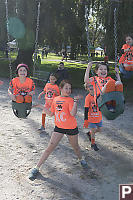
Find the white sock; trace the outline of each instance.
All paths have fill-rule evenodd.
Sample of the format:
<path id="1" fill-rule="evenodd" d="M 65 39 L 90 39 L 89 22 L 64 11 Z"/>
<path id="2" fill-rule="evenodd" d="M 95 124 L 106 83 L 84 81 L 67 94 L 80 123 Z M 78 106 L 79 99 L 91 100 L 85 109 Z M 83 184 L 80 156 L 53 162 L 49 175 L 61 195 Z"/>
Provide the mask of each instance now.
<path id="1" fill-rule="evenodd" d="M 36 166 L 35 167 L 38 171 L 40 167 Z"/>

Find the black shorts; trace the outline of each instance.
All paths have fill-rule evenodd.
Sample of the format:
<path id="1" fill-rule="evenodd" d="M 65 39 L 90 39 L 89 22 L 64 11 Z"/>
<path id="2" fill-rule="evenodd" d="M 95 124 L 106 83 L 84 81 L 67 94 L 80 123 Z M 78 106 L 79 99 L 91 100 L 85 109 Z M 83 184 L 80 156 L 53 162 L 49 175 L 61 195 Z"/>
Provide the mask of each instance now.
<path id="1" fill-rule="evenodd" d="M 59 128 L 56 126 L 55 125 L 54 132 L 57 132 L 68 135 L 77 135 L 79 133 L 78 128 L 77 126 L 75 129 L 65 129 Z"/>

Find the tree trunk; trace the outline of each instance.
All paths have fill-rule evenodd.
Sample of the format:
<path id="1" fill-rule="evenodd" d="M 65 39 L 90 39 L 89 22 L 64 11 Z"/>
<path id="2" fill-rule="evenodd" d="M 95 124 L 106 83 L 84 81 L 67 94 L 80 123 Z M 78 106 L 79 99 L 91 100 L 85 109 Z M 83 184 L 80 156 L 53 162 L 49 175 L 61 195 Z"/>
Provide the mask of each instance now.
<path id="1" fill-rule="evenodd" d="M 12 64 L 13 66 L 13 71 L 15 71 L 18 64 L 23 63 L 28 65 L 30 74 L 31 76 L 33 72 L 33 62 L 32 57 L 34 50 L 32 49 L 19 49 L 17 58 L 16 59 Z"/>

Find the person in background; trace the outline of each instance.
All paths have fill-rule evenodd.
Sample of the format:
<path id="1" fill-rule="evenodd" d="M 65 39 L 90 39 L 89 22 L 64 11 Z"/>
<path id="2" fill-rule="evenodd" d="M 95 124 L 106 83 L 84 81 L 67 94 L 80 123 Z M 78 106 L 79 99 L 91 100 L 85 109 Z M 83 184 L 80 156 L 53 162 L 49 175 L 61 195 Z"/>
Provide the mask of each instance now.
<path id="1" fill-rule="evenodd" d="M 45 103 L 44 108 L 46 108 L 50 109 L 54 98 L 59 95 L 60 95 L 60 93 L 58 85 L 54 83 L 57 81 L 56 75 L 53 73 L 51 73 L 49 79 L 49 83 L 46 83 L 46 84 L 42 92 L 39 94 L 38 99 L 40 100 L 42 95 L 46 94 L 45 95 Z M 46 115 L 45 110 L 43 110 L 42 115 L 42 123 L 41 128 L 38 129 L 43 132 L 44 130 L 45 132 L 45 121 Z"/>
<path id="2" fill-rule="evenodd" d="M 55 73 L 57 77 L 57 83 L 56 81 L 57 85 L 59 85 L 62 80 L 67 79 L 69 80 L 69 75 L 68 70 L 64 67 L 64 63 L 62 61 L 61 63 L 60 61 L 59 66 L 56 72 Z"/>

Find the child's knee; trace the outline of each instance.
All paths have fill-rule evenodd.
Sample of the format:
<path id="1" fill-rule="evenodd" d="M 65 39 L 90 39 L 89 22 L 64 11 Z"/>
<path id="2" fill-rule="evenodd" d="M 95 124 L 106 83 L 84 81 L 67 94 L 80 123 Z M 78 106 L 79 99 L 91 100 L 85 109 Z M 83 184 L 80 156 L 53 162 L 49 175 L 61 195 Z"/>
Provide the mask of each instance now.
<path id="1" fill-rule="evenodd" d="M 25 103 L 31 103 L 32 101 L 32 96 L 28 95 L 27 95 L 23 98 L 25 99 Z"/>
<path id="2" fill-rule="evenodd" d="M 123 92 L 123 85 L 121 81 L 116 81 L 116 85 L 115 83 L 116 89 L 114 90 L 118 91 Z"/>
<path id="3" fill-rule="evenodd" d="M 116 81 L 115 84 L 115 86 L 120 85 L 123 83 L 120 81 Z"/>
<path id="4" fill-rule="evenodd" d="M 110 82 L 109 80 L 103 89 L 104 94 L 105 93 L 109 93 L 110 92 L 115 91 L 115 81 L 114 80 L 110 80 Z"/>

